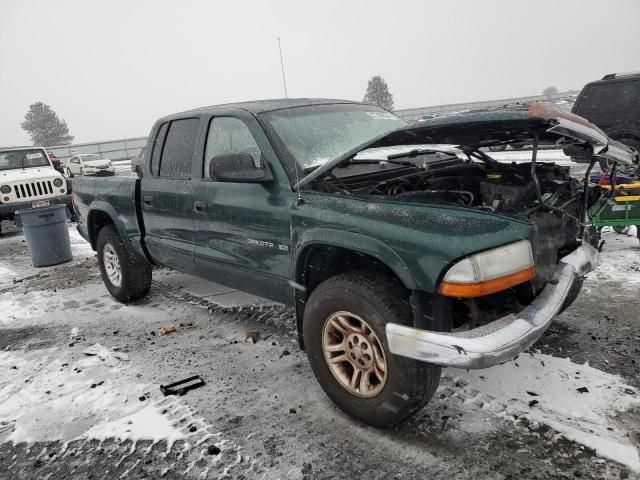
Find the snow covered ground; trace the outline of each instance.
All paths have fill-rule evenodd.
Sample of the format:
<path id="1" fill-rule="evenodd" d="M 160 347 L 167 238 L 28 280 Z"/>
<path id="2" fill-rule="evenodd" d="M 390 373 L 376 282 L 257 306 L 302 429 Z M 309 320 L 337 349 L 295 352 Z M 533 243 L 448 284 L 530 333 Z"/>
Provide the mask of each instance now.
<path id="1" fill-rule="evenodd" d="M 602 266 L 587 278 L 582 296 L 530 351 L 503 365 L 482 371 L 447 370 L 433 400 L 410 422 L 394 431 L 380 431 L 357 424 L 338 411 L 326 398 L 313 378 L 303 353 L 297 350 L 291 311 L 267 301 L 168 270 L 155 271 L 151 297 L 126 307 L 114 301 L 101 284 L 93 252 L 71 227 L 74 261 L 45 269 L 32 269 L 21 234 L 10 233 L 0 237 L 0 366 L 0 467 L 12 477 L 86 478 L 88 472 L 117 477 L 216 478 L 225 475 L 248 478 L 358 478 L 423 477 L 442 478 L 564 478 L 579 473 L 596 478 L 640 477 L 640 400 L 637 358 L 640 341 L 640 306 L 636 300 L 640 273 L 640 245 L 633 230 L 622 236 L 606 230 Z M 205 377 L 206 385 L 181 397 L 162 397 L 158 386 L 196 373 Z M 258 330 L 261 338 L 255 345 L 244 341 L 247 330 Z M 158 332 L 164 325 L 175 325 L 177 332 L 161 337 Z M 101 356 L 83 353 L 96 344 L 102 345 Z"/>

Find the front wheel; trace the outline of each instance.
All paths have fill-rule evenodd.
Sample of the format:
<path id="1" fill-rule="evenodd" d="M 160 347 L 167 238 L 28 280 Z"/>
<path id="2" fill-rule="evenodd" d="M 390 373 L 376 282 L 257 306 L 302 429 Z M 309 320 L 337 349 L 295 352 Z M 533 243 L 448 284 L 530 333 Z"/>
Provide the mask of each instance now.
<path id="1" fill-rule="evenodd" d="M 107 225 L 100 230 L 97 241 L 97 251 L 99 267 L 104 284 L 111 295 L 120 302 L 126 303 L 145 297 L 150 290 L 152 273 L 150 265 L 137 260 L 128 252 L 117 231 L 113 225 Z"/>
<path id="2" fill-rule="evenodd" d="M 326 280 L 313 291 L 305 309 L 303 325 L 304 342 L 312 369 L 321 386 L 334 403 L 351 416 L 365 423 L 378 427 L 387 427 L 399 424 L 412 416 L 423 407 L 434 394 L 440 379 L 441 369 L 408 358 L 392 355 L 387 344 L 385 329 L 388 322 L 411 325 L 411 310 L 401 286 L 388 277 L 361 272 L 341 274 Z"/>

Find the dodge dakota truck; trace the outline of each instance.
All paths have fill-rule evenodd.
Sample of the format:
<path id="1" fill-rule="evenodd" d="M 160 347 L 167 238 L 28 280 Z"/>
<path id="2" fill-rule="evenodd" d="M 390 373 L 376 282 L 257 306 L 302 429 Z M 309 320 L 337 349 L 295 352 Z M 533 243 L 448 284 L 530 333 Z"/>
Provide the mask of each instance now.
<path id="1" fill-rule="evenodd" d="M 154 125 L 142 164 L 142 178 L 74 179 L 74 194 L 79 211 L 78 230 L 97 252 L 99 268 L 107 290 L 120 302 L 131 302 L 149 293 L 153 266 L 165 266 L 295 307 L 299 344 L 306 351 L 315 376 L 328 396 L 344 411 L 363 422 L 382 427 L 401 423 L 423 407 L 434 393 L 443 367 L 484 368 L 509 360 L 533 344 L 542 335 L 556 315 L 577 297 L 583 276 L 597 266 L 597 252 L 586 211 L 601 195 L 597 187 L 570 177 L 568 167 L 536 161 L 538 146 L 548 143 L 591 159 L 590 169 L 600 157 L 626 165 L 639 161 L 635 152 L 611 139 L 588 121 L 540 102 L 528 108 L 435 118 L 411 125 L 377 106 L 334 100 L 287 99 L 271 100 L 206 107 L 164 117 Z M 490 156 L 489 146 L 525 143 L 533 145 L 531 162 L 498 162 Z"/>

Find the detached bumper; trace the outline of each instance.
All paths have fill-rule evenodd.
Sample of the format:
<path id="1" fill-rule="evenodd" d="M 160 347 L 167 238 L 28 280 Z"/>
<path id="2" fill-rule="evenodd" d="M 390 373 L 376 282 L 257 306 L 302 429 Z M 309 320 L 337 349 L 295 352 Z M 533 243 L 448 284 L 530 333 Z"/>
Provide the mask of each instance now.
<path id="1" fill-rule="evenodd" d="M 472 369 L 486 368 L 506 361 L 523 351 L 541 337 L 563 305 L 576 279 L 596 268 L 598 264 L 598 251 L 588 244 L 584 244 L 561 260 L 553 281 L 546 286 L 541 293 L 532 303 L 519 313 L 508 315 L 488 324 L 468 331 L 449 333 L 428 331 L 392 323 L 387 324 L 386 333 L 390 351 L 394 354 L 426 362 L 434 365 Z"/>

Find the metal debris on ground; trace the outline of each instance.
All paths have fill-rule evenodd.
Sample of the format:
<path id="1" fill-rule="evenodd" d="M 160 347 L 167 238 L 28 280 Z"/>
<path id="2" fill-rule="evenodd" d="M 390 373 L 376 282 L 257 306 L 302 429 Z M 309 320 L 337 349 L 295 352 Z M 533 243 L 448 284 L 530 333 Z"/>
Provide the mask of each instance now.
<path id="1" fill-rule="evenodd" d="M 185 379 L 166 385 L 160 385 L 160 389 L 164 396 L 172 395 L 184 395 L 188 391 L 199 387 L 205 385 L 205 381 L 198 375 L 194 375 Z"/>

